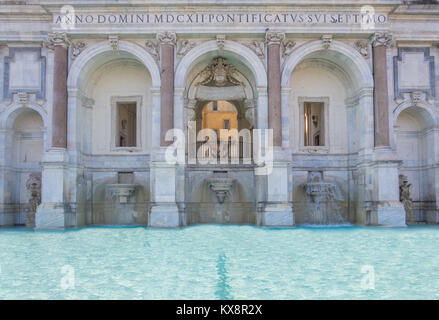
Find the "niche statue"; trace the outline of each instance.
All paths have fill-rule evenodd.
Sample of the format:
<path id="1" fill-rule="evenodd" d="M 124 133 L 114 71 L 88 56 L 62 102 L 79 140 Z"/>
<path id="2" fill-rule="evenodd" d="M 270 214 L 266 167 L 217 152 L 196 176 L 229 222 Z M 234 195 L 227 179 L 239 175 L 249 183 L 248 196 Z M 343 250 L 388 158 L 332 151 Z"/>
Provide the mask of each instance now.
<path id="1" fill-rule="evenodd" d="M 400 196 L 400 200 L 403 204 L 406 212 L 407 218 L 408 220 L 412 220 L 413 216 L 413 202 L 410 196 L 410 187 L 413 185 L 408 182 L 408 180 L 407 176 L 403 175 L 399 175 L 399 182 Z"/>

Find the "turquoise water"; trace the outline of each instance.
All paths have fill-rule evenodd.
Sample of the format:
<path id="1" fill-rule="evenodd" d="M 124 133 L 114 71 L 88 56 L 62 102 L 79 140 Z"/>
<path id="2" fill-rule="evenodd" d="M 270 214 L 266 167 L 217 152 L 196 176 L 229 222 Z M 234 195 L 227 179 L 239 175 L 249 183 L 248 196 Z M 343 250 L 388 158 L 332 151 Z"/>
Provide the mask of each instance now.
<path id="1" fill-rule="evenodd" d="M 128 228 L 91 227 L 67 231 L 37 232 L 21 229 L 0 229 L 0 299 L 439 299 L 439 227 L 411 227 L 403 229 L 368 228 L 354 227 L 323 228 L 268 229 L 249 226 L 224 226 L 206 225 L 173 230 L 147 229 L 142 227 Z"/>

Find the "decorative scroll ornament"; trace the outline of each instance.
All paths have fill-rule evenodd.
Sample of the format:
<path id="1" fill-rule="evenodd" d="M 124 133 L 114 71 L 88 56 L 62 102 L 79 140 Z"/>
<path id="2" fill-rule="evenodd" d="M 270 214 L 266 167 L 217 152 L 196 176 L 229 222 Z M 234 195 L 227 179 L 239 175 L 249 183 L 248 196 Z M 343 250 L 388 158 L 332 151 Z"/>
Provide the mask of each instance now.
<path id="1" fill-rule="evenodd" d="M 176 33 L 167 31 L 165 32 L 157 33 L 156 37 L 158 42 L 161 44 L 169 44 L 175 46 L 176 44 Z"/>
<path id="2" fill-rule="evenodd" d="M 190 50 L 194 48 L 197 44 L 196 42 L 192 42 L 188 40 L 184 39 L 185 40 L 179 40 L 177 43 L 177 57 L 180 58 L 186 55 Z"/>
<path id="3" fill-rule="evenodd" d="M 86 43 L 82 41 L 77 41 L 72 44 L 71 51 L 71 55 L 72 59 L 75 59 L 84 49 L 86 45 Z"/>
<path id="4" fill-rule="evenodd" d="M 371 42 L 374 47 L 381 46 L 385 46 L 389 48 L 395 45 L 394 40 L 394 39 L 392 34 L 386 31 L 382 32 L 377 32 L 374 34 L 373 35 L 371 39 Z"/>
<path id="5" fill-rule="evenodd" d="M 284 59 L 289 56 L 292 52 L 296 44 L 294 41 L 290 40 L 286 40 L 282 41 L 282 55 L 283 59 Z"/>
<path id="6" fill-rule="evenodd" d="M 59 46 L 58 45 L 62 46 L 66 48 L 70 45 L 70 41 L 66 34 L 67 33 L 59 33 L 56 32 L 52 33 L 48 33 L 47 37 L 44 42 L 43 45 L 47 48 L 51 50 L 53 50 L 55 46 Z"/>
<path id="7" fill-rule="evenodd" d="M 225 39 L 225 35 L 217 35 L 216 39 L 219 52 L 220 50 L 221 52 L 224 48 Z"/>
<path id="8" fill-rule="evenodd" d="M 160 64 L 160 55 L 159 42 L 155 40 L 147 40 L 145 43 L 146 48 L 147 52 L 151 55 L 158 64 Z"/>
<path id="9" fill-rule="evenodd" d="M 227 60 L 221 57 L 218 57 L 212 61 L 210 65 L 204 69 L 201 73 L 204 79 L 197 84 L 199 85 L 219 87 L 224 87 L 240 85 L 242 83 L 233 76 L 237 72 L 234 66 L 228 63 Z"/>
<path id="10" fill-rule="evenodd" d="M 119 40 L 118 36 L 109 36 L 108 39 L 111 47 L 113 51 L 113 52 L 117 52 L 119 49 Z"/>
<path id="11" fill-rule="evenodd" d="M 284 39 L 285 37 L 285 34 L 283 33 L 271 31 L 268 31 L 265 38 L 267 45 L 275 44 L 279 44 L 279 46 Z"/>
<path id="12" fill-rule="evenodd" d="M 358 51 L 364 58 L 368 59 L 369 57 L 369 47 L 368 42 L 363 40 L 360 40 L 355 42 L 355 46 Z"/>
<path id="13" fill-rule="evenodd" d="M 326 50 L 328 50 L 332 43 L 333 38 L 332 35 L 323 35 L 321 38 L 323 44 L 323 48 Z"/>

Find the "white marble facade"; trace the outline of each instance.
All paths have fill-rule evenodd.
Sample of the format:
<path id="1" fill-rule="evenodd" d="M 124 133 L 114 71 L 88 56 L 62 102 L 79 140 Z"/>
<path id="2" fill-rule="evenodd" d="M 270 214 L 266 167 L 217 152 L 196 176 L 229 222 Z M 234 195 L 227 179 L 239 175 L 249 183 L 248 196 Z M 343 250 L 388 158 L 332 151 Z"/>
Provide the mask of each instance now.
<path id="1" fill-rule="evenodd" d="M 170 0 L 156 4 L 137 1 L 107 1 L 106 5 L 91 0 L 85 8 L 80 0 L 65 1 L 49 0 L 30 4 L 8 3 L 0 13 L 0 199 L 0 226 L 24 225 L 31 206 L 28 182 L 31 176 L 41 176 L 41 202 L 36 211 L 34 228 L 39 229 L 79 227 L 84 225 L 135 224 L 153 227 L 175 227 L 203 223 L 230 223 L 280 227 L 289 227 L 309 222 L 321 199 L 306 188 L 307 184 L 317 183 L 331 203 L 327 210 L 336 212 L 342 221 L 360 225 L 403 226 L 413 223 L 439 224 L 439 6 L 418 1 L 339 1 L 317 1 L 318 5 L 308 6 L 305 1 L 222 1 L 220 6 L 215 0 L 189 2 Z M 273 117 L 282 117 L 274 129 L 280 141 L 273 149 L 272 171 L 265 175 L 255 162 L 234 164 L 190 163 L 190 120 L 200 127 L 202 106 L 212 100 L 230 100 L 238 112 L 238 129 L 254 130 L 272 128 Z M 58 53 L 49 40 L 51 34 L 62 35 L 67 54 L 66 77 L 66 127 L 59 123 L 59 113 L 54 113 L 59 93 L 54 85 L 60 79 Z M 163 143 L 163 121 L 170 118 L 174 128 L 183 130 L 187 140 L 182 146 L 184 163 L 167 161 L 167 147 Z M 117 108 L 120 103 L 135 104 L 135 145 L 122 146 L 117 134 L 119 127 Z M 319 145 L 305 145 L 305 103 L 321 103 Z M 206 70 L 218 56 L 223 58 L 233 71 L 227 81 L 234 85 L 234 90 L 210 86 L 215 80 L 209 80 Z M 399 175 L 407 176 L 414 213 L 406 214 L 399 195 Z M 66 133 L 66 147 L 52 145 L 60 125 Z M 212 188 L 212 181 L 229 181 L 226 186 L 219 184 Z M 376 68 L 384 65 L 386 69 L 378 75 Z"/>

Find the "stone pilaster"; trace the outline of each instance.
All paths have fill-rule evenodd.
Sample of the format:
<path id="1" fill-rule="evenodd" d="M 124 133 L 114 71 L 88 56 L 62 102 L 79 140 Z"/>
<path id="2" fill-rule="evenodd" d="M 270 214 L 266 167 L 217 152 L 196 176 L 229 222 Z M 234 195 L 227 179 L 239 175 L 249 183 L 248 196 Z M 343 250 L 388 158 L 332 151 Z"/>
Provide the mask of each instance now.
<path id="1" fill-rule="evenodd" d="M 165 139 L 166 132 L 174 127 L 174 50 L 176 43 L 176 34 L 172 32 L 157 33 L 157 40 L 159 41 L 161 49 L 161 121 L 160 119 L 161 127 L 161 136 L 160 145 L 165 146 L 171 144 L 171 142 L 166 142 Z"/>
<path id="2" fill-rule="evenodd" d="M 374 106 L 375 132 L 374 130 L 375 143 L 375 147 L 390 147 L 389 122 L 388 90 L 387 65 L 387 48 L 393 44 L 393 39 L 391 34 L 387 32 L 377 32 L 372 36 L 373 56 L 374 82 L 374 93 L 375 97 Z"/>
<path id="3" fill-rule="evenodd" d="M 68 47 L 70 42 L 65 33 L 49 33 L 45 43 L 46 47 L 54 51 L 54 66 L 53 89 L 53 100 L 52 123 L 52 147 L 59 148 L 67 148 L 67 86 L 68 64 Z"/>
<path id="4" fill-rule="evenodd" d="M 270 32 L 266 32 L 267 56 L 268 60 L 267 64 L 268 70 L 268 128 L 273 129 L 273 146 L 282 146 L 282 123 L 281 100 L 281 81 L 280 58 L 280 46 L 285 37 L 284 33 Z"/>

